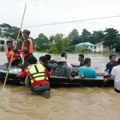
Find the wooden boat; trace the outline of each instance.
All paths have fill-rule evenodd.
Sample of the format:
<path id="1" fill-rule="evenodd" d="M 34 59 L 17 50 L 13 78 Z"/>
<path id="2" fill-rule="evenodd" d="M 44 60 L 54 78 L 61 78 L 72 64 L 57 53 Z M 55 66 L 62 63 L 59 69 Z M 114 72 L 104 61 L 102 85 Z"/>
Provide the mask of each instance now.
<path id="1" fill-rule="evenodd" d="M 109 86 L 113 86 L 114 82 L 115 81 L 110 81 L 106 83 L 102 82 L 105 80 L 101 77 L 102 78 L 99 77 L 95 79 L 91 78 L 82 79 L 78 78 L 79 77 L 72 79 L 74 80 L 70 80 L 64 77 L 59 77 L 51 76 L 50 78 L 50 82 L 53 87 L 56 86 L 54 87 L 65 86 L 71 86 L 72 87 L 73 86 L 86 87 L 84 86 L 89 87 L 87 86 L 92 87 L 101 87 L 105 86 L 105 87 Z"/>
<path id="2" fill-rule="evenodd" d="M 103 80 L 104 80 L 102 76 L 100 78 L 100 76 L 95 79 L 91 78 L 92 79 L 88 78 L 89 79 L 85 78 L 87 79 L 81 79 L 78 77 L 76 77 L 72 80 L 67 79 L 69 78 L 63 77 L 59 77 L 51 76 L 50 79 L 50 83 L 52 87 L 63 87 L 72 86 L 70 87 L 76 86 L 77 88 L 77 86 L 81 87 L 85 86 L 94 87 L 111 86 L 113 86 L 114 82 L 115 81 L 110 81 L 106 83 L 103 82 Z M 20 85 L 24 85 L 24 80 L 17 77 L 16 76 L 17 73 L 14 71 L 14 68 L 13 70 L 9 72 L 7 82 L 9 84 Z M 7 70 L 4 66 L 0 66 L 0 81 L 3 82 L 4 82 L 7 71 Z"/>

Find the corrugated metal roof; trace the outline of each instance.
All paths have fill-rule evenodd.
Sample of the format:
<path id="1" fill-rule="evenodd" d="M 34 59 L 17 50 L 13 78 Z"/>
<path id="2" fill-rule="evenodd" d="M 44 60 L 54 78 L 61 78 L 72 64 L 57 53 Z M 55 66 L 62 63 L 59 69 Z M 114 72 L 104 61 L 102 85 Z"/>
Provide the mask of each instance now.
<path id="1" fill-rule="evenodd" d="M 81 42 L 81 43 L 74 45 L 77 46 L 93 46 L 95 45 L 89 42 Z"/>
<path id="2" fill-rule="evenodd" d="M 95 45 L 101 45 L 105 42 L 101 41 L 103 42 L 96 43 Z"/>

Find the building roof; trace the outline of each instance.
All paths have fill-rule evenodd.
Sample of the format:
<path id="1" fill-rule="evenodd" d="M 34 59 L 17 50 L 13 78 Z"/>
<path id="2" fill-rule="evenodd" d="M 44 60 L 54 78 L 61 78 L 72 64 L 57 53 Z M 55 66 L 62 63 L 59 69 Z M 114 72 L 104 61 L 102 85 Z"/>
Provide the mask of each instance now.
<path id="1" fill-rule="evenodd" d="M 104 42 L 103 41 L 101 42 L 94 44 L 96 45 L 103 45 Z"/>
<path id="2" fill-rule="evenodd" d="M 81 42 L 81 43 L 74 45 L 77 46 L 93 46 L 95 45 L 89 42 Z"/>
<path id="3" fill-rule="evenodd" d="M 4 40 L 5 41 L 10 40 L 6 37 L 1 37 L 0 35 L 0 40 Z"/>

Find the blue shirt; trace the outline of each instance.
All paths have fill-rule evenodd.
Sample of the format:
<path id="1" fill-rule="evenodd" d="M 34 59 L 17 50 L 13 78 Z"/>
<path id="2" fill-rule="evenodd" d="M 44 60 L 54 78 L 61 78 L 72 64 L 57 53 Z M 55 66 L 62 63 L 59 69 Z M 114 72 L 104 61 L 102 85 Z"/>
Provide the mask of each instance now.
<path id="1" fill-rule="evenodd" d="M 92 67 L 83 66 L 79 68 L 79 75 L 84 75 L 84 78 L 96 78 L 96 72 L 94 68 Z"/>

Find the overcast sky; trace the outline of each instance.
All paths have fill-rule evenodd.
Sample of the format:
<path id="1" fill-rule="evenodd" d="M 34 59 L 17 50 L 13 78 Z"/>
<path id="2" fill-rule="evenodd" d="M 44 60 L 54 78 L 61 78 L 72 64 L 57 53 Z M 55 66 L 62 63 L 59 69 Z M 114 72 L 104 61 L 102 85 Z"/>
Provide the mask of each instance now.
<path id="1" fill-rule="evenodd" d="M 13 26 L 20 26 L 22 16 L 24 8 L 25 2 L 27 5 L 27 7 L 25 16 L 23 26 L 31 26 L 44 24 L 60 22 L 77 20 L 102 17 L 120 15 L 120 0 L 0 0 L 0 24 L 3 23 L 7 23 Z M 43 33 L 49 37 L 49 36 L 54 35 L 57 33 L 63 33 L 64 35 L 68 35 L 75 27 L 79 32 L 81 35 L 81 32 L 84 28 L 91 32 L 97 30 L 105 30 L 105 28 L 110 28 L 112 27 L 120 31 L 120 16 L 115 18 L 99 20 L 85 21 L 73 23 L 56 25 L 40 27 L 24 27 L 27 29 L 31 30 L 31 36 L 33 37 L 37 37 L 39 33 Z"/>

